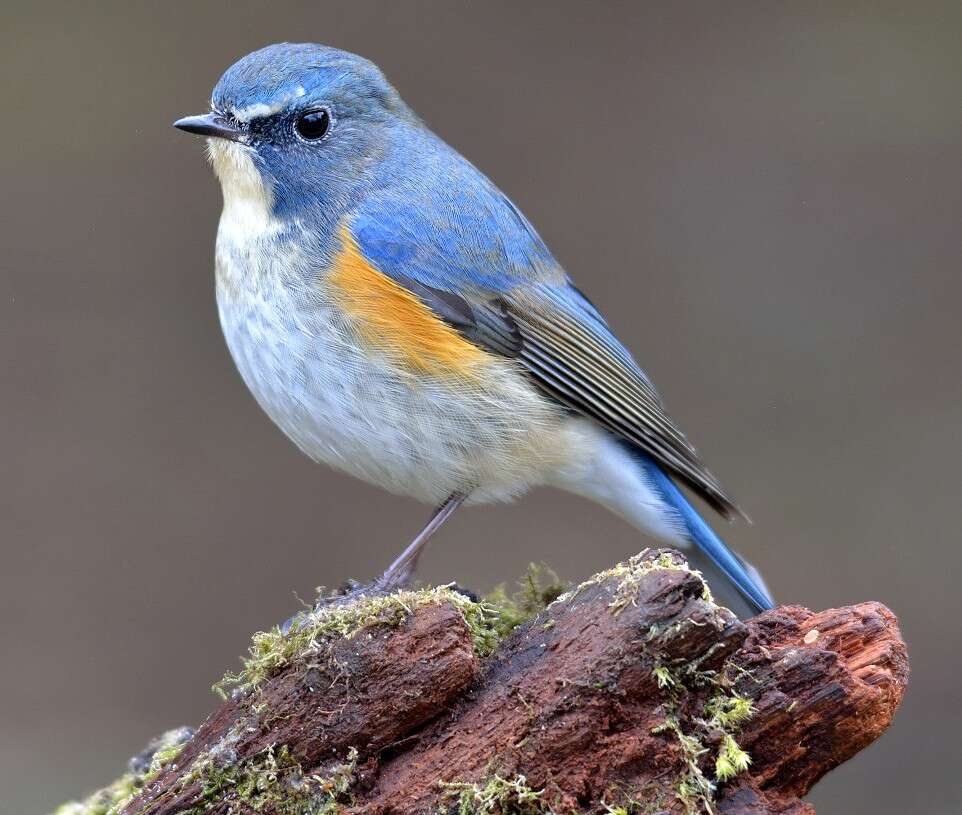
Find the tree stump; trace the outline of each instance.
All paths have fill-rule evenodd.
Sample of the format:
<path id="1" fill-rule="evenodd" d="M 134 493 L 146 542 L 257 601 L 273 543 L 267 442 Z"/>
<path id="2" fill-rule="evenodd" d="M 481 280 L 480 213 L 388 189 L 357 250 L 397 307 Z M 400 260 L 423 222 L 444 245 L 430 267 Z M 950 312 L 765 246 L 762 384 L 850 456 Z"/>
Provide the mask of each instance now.
<path id="1" fill-rule="evenodd" d="M 287 635 L 275 631 L 256 635 L 242 673 L 225 678 L 226 699 L 196 731 L 174 730 L 134 759 L 126 776 L 85 801 L 62 806 L 59 815 L 145 815 L 263 813 L 270 815 L 413 815 L 423 813 L 547 815 L 716 812 L 729 814 L 812 813 L 800 799 L 820 777 L 876 739 L 889 724 L 907 686 L 907 653 L 893 613 L 876 602 L 815 613 L 797 606 L 780 607 L 743 623 L 713 601 L 700 575 L 671 550 L 648 550 L 570 590 L 501 639 L 507 614 L 446 587 L 333 603 L 304 616 Z"/>

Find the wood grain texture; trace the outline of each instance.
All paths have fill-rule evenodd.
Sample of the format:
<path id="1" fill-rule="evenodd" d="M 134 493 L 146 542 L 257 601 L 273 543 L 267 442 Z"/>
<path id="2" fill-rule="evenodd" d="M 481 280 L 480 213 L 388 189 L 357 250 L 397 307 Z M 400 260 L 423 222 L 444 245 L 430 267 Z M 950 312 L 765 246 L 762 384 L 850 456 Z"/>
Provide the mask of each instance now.
<path id="1" fill-rule="evenodd" d="M 284 745 L 306 775 L 323 775 L 353 747 L 359 752 L 348 790 L 329 811 L 366 815 L 461 812 L 456 793 L 496 778 L 523 780 L 536 796 L 526 802 L 504 798 L 486 813 L 601 813 L 618 804 L 628 812 L 715 812 L 737 815 L 814 812 L 801 799 L 818 779 L 880 736 L 891 721 L 908 682 L 908 657 L 894 614 L 876 602 L 816 613 L 797 606 L 780 607 L 743 623 L 710 600 L 697 573 L 662 565 L 684 563 L 675 553 L 645 552 L 636 572 L 602 574 L 562 598 L 510 635 L 490 658 L 478 658 L 462 614 L 446 604 L 416 608 L 400 627 L 376 627 L 335 644 L 326 658 L 292 662 L 256 690 L 228 700 L 208 718 L 176 761 L 123 810 L 128 814 L 170 815 L 191 810 L 216 813 L 285 811 L 271 802 L 255 810 L 228 789 L 221 797 L 203 796 L 203 782 L 182 780 L 199 756 L 208 755 L 232 732 L 230 761 L 239 763 Z M 729 734 L 752 759 L 748 769 L 723 782 L 715 779 L 715 762 Z M 711 706 L 733 699 L 749 700 L 755 713 L 738 727 L 722 727 Z M 699 778 L 711 785 L 709 795 L 686 795 Z"/>

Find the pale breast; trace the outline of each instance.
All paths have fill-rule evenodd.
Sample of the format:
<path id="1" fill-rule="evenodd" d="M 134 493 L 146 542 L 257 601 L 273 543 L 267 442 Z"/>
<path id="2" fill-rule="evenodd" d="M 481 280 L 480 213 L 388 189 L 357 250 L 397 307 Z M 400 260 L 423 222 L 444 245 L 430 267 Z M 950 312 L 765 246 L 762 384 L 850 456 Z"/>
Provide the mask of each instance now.
<path id="1" fill-rule="evenodd" d="M 456 491 L 471 491 L 474 501 L 505 499 L 548 480 L 551 473 L 568 465 L 578 443 L 560 409 L 538 392 L 512 360 L 492 359 L 479 378 L 407 371 L 388 355 L 368 347 L 338 305 L 325 278 L 302 268 L 297 239 L 274 232 L 261 239 L 238 242 L 235 231 L 221 227 L 217 250 L 217 295 L 222 326 L 230 351 L 244 380 L 267 415 L 309 456 L 390 490 L 435 503 Z"/>
<path id="2" fill-rule="evenodd" d="M 401 364 L 410 354 L 396 354 L 386 345 L 372 347 L 370 334 L 355 323 L 377 306 L 377 300 L 350 298 L 349 286 L 363 285 L 357 275 L 343 275 L 337 285 L 298 249 L 306 243 L 300 225 L 275 219 L 271 196 L 243 146 L 211 139 L 210 156 L 225 197 L 216 246 L 217 300 L 225 339 L 243 379 L 267 415 L 308 455 L 395 492 L 438 503 L 453 492 L 470 492 L 474 501 L 503 499 L 549 480 L 550 475 L 579 458 L 584 441 L 561 409 L 542 395 L 511 360 L 491 358 L 468 369 L 444 364 L 449 343 L 433 338 L 431 347 L 414 356 L 417 366 Z"/>

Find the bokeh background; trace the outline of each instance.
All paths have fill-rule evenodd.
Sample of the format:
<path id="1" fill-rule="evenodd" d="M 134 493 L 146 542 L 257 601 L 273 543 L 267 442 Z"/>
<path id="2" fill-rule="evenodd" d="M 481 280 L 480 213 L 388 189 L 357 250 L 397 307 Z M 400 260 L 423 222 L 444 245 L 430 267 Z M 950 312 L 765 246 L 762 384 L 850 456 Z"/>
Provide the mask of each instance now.
<path id="1" fill-rule="evenodd" d="M 824 781 L 811 796 L 821 813 L 959 813 L 958 734 L 962 728 L 959 511 L 962 201 L 962 6 L 946 3 L 396 2 L 27 4 L 7 1 L 0 30 L 0 454 L 0 812 L 38 815 L 115 777 L 127 757 L 168 726 L 199 722 L 215 702 L 207 688 L 245 650 L 250 632 L 284 619 L 315 586 L 374 575 L 423 523 L 428 509 L 315 466 L 274 429 L 246 393 L 220 338 L 213 300 L 212 245 L 221 197 L 197 141 L 169 127 L 176 116 L 203 111 L 218 74 L 242 54 L 275 40 L 313 40 L 360 52 L 378 62 L 424 120 L 489 174 L 521 206 L 660 386 L 670 409 L 756 523 L 727 530 L 730 540 L 764 570 L 778 598 L 819 608 L 876 598 L 899 613 L 913 659 L 913 685 L 892 729 L 875 745 Z M 542 559 L 568 579 L 578 579 L 643 547 L 635 531 L 595 506 L 545 490 L 513 506 L 464 510 L 445 528 L 424 562 L 423 577 L 486 590 Z"/>

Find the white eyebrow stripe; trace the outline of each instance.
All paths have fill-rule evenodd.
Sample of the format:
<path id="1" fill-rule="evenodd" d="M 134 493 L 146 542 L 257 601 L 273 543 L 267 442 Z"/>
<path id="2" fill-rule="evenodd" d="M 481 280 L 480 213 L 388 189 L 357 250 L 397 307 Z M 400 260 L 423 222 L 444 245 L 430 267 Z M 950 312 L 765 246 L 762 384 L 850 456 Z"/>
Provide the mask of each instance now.
<path id="1" fill-rule="evenodd" d="M 268 104 L 264 103 L 258 103 L 242 108 L 232 108 L 232 116 L 240 122 L 246 123 L 254 119 L 270 116 L 278 112 L 283 109 L 285 105 L 281 103 Z"/>
<path id="2" fill-rule="evenodd" d="M 232 114 L 239 122 L 246 123 L 256 119 L 273 115 L 285 109 L 291 100 L 305 96 L 306 90 L 300 86 L 291 93 L 269 104 L 261 102 L 250 105 L 243 108 L 232 108 Z"/>

